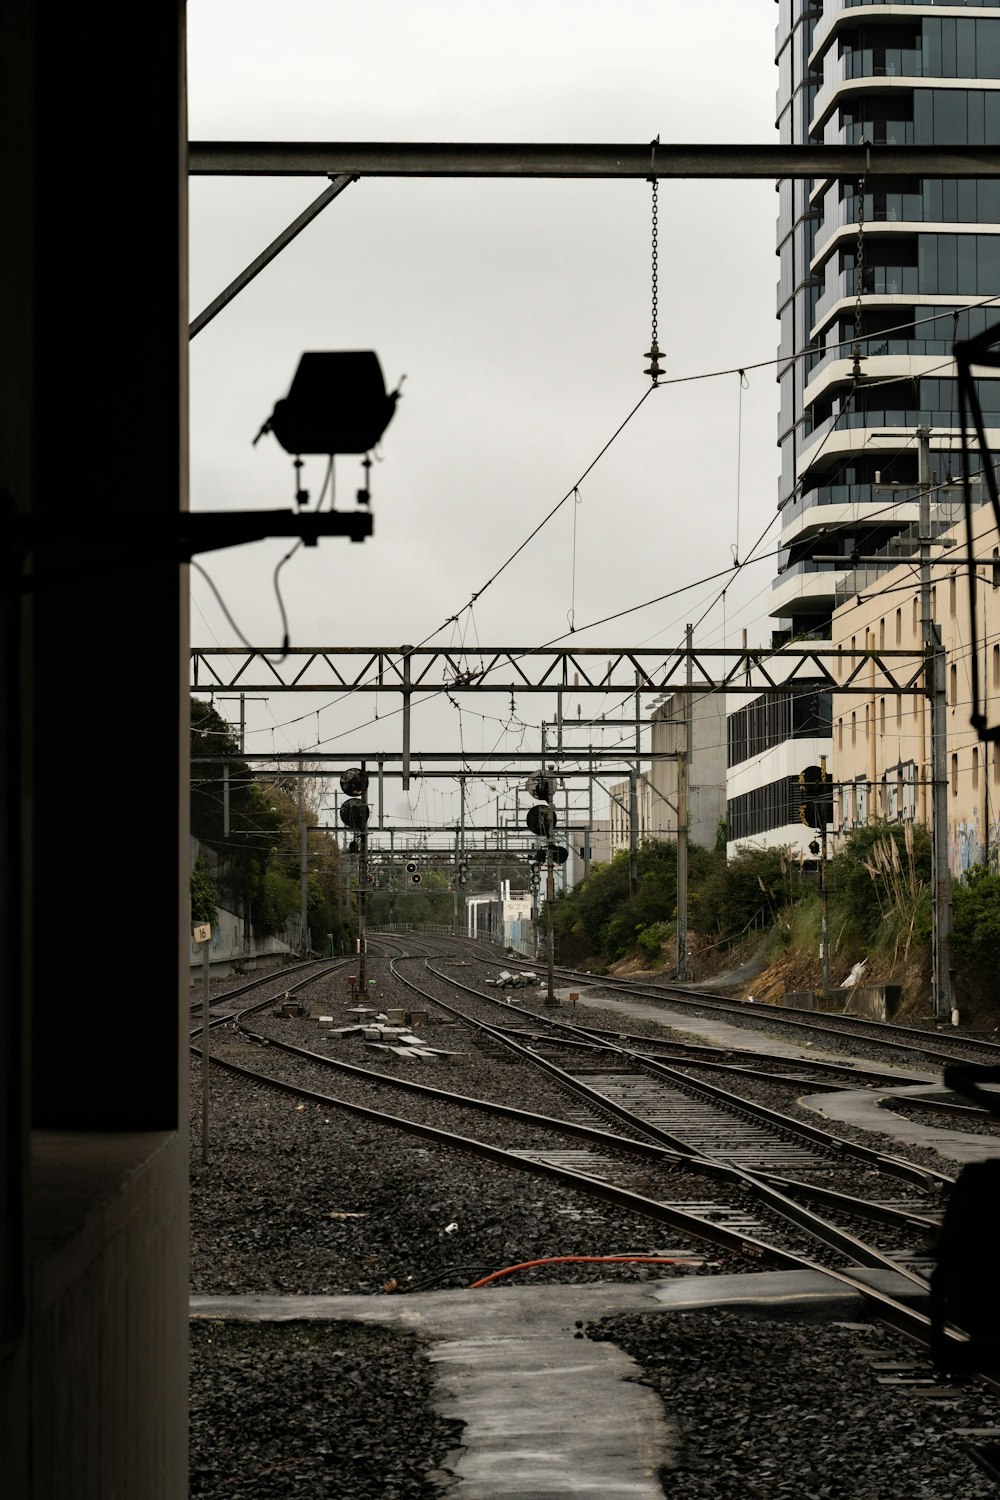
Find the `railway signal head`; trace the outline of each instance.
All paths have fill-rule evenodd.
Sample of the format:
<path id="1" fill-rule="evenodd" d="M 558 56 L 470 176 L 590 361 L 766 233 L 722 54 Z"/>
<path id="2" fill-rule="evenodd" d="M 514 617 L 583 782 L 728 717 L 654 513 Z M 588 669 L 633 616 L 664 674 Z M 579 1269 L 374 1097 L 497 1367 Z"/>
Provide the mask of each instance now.
<path id="1" fill-rule="evenodd" d="M 554 783 L 552 779 L 541 773 L 534 773 L 525 780 L 525 788 L 532 797 L 540 801 L 551 802 L 554 792 Z"/>
<path id="2" fill-rule="evenodd" d="M 419 872 L 411 873 L 410 879 L 413 884 L 420 884 L 422 878 Z"/>
<path id="3" fill-rule="evenodd" d="M 411 860 L 407 862 L 405 867 L 407 872 L 412 875 L 417 871 L 417 865 L 415 861 Z"/>
<path id="4" fill-rule="evenodd" d="M 368 823 L 370 810 L 367 804 L 355 797 L 350 797 L 341 806 L 339 812 L 341 820 L 347 827 L 357 831 L 363 830 Z"/>
<path id="5" fill-rule="evenodd" d="M 345 796 L 363 799 L 368 790 L 369 777 L 367 772 L 359 768 L 348 768 L 340 775 L 340 787 Z"/>
<path id="6" fill-rule="evenodd" d="M 549 837 L 554 830 L 557 821 L 555 809 L 550 804 L 538 802 L 528 809 L 525 820 L 529 830 L 537 836 L 543 838 Z"/>
<path id="7" fill-rule="evenodd" d="M 819 830 L 827 827 L 832 818 L 832 783 L 828 780 L 825 766 L 813 766 L 805 767 L 799 774 L 800 819 L 805 826 Z"/>

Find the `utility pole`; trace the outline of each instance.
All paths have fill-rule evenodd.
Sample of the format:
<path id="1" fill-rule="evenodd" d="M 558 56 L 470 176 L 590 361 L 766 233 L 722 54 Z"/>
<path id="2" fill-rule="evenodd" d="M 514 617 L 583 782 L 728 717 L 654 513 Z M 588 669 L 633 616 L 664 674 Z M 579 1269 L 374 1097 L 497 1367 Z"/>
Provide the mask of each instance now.
<path id="1" fill-rule="evenodd" d="M 952 999 L 950 956 L 951 917 L 951 880 L 948 861 L 946 665 L 939 625 L 932 619 L 930 552 L 932 539 L 930 523 L 930 495 L 932 484 L 930 466 L 929 427 L 917 428 L 918 459 L 921 630 L 925 659 L 925 683 L 930 705 L 932 809 L 933 916 L 932 933 L 932 1008 L 935 1019 L 949 1018 L 957 1025 Z"/>
<path id="2" fill-rule="evenodd" d="M 307 838 L 303 806 L 303 794 L 304 778 L 302 774 L 302 762 L 300 756 L 299 767 L 300 772 L 297 783 L 300 867 L 300 912 L 302 953 L 303 959 L 307 956 L 309 948 L 307 907 L 308 895 Z"/>
<path id="3" fill-rule="evenodd" d="M 637 778 L 638 774 L 636 766 L 631 766 L 629 772 L 629 899 L 634 900 L 637 894 L 638 880 L 638 864 L 637 855 L 638 833 Z"/>
<path id="4" fill-rule="evenodd" d="M 830 985 L 828 903 L 828 878 L 827 859 L 828 855 L 827 832 L 827 819 L 825 815 L 820 819 L 821 827 L 821 842 L 819 879 L 821 906 L 821 974 L 822 992 L 824 999 L 829 995 Z M 827 777 L 827 756 L 820 756 L 821 779 L 825 784 Z M 822 804 L 825 813 L 826 805 L 825 798 Z"/>
<path id="5" fill-rule="evenodd" d="M 688 686 L 684 699 L 684 740 L 682 751 L 677 760 L 677 925 L 677 978 L 685 982 L 688 977 L 688 851 L 689 815 L 689 772 L 691 757 L 693 713 L 691 685 L 693 679 L 692 646 L 693 626 L 688 624 L 685 631 L 687 655 L 686 664 L 686 679 Z"/>

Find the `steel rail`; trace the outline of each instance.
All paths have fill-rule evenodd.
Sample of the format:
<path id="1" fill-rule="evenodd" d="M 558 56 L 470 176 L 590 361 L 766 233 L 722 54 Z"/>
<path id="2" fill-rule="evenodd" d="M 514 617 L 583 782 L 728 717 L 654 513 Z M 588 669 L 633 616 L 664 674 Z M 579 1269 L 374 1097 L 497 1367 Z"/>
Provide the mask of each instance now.
<path id="1" fill-rule="evenodd" d="M 700 1083 L 654 1059 L 647 1059 L 625 1047 L 609 1042 L 606 1048 L 628 1061 L 666 1078 L 683 1091 L 719 1103 L 725 1102 L 727 1109 L 750 1116 L 795 1139 L 813 1146 L 818 1145 L 832 1156 L 850 1156 L 909 1182 L 926 1186 L 950 1185 L 953 1180 L 948 1176 L 827 1133 L 817 1126 L 793 1119 L 766 1107 L 730 1094 L 707 1083 Z M 430 958 L 421 960 L 433 975 L 481 1000 L 496 1004 L 503 1003 L 432 968 Z M 538 1058 L 538 1065 L 565 1080 L 565 1085 L 579 1092 L 584 1086 L 546 1059 Z M 503 1036 L 502 1030 L 473 1022 L 493 1034 L 508 1045 L 524 1050 Z M 572 1031 L 571 1024 L 540 1016 L 538 1021 Z M 693 1149 L 679 1138 L 671 1137 L 668 1143 L 678 1150 L 689 1152 Z M 436 1003 L 450 1009 L 446 1003 L 428 995 Z M 622 1106 L 612 1105 L 613 1111 L 619 1111 Z"/>
<path id="2" fill-rule="evenodd" d="M 805 1270 L 817 1273 L 856 1293 L 874 1309 L 876 1315 L 906 1334 L 923 1347 L 931 1347 L 931 1321 L 927 1315 L 845 1271 L 823 1266 L 794 1252 L 790 1252 L 606 1182 L 547 1162 L 521 1157 L 488 1143 L 451 1133 L 434 1126 L 408 1120 L 277 1079 L 272 1076 L 211 1055 L 210 1062 L 230 1073 L 280 1090 L 323 1107 L 338 1107 L 373 1123 L 396 1128 L 450 1149 L 458 1150 L 537 1177 L 542 1177 L 684 1232 L 690 1236 L 752 1257 L 760 1263 L 784 1269 Z M 965 1332 L 950 1325 L 944 1329 L 944 1341 L 958 1352 L 973 1342 Z M 899 1266 L 892 1265 L 893 1272 L 899 1274 Z"/>

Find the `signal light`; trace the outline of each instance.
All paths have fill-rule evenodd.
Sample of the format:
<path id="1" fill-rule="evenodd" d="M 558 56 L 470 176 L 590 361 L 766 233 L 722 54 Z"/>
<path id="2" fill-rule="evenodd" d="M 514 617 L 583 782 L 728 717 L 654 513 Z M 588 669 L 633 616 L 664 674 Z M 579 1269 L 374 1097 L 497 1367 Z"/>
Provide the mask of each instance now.
<path id="1" fill-rule="evenodd" d="M 419 872 L 411 874 L 410 879 L 413 884 L 417 884 L 421 883 L 422 875 Z"/>
<path id="2" fill-rule="evenodd" d="M 552 780 L 541 773 L 534 773 L 527 778 L 524 784 L 530 795 L 538 800 L 551 802 L 554 792 L 554 784 Z"/>
<path id="3" fill-rule="evenodd" d="M 339 813 L 341 820 L 347 827 L 357 831 L 363 830 L 368 823 L 370 812 L 368 805 L 357 798 L 353 797 L 343 803 L 340 808 Z"/>
<path id="4" fill-rule="evenodd" d="M 363 798 L 367 792 L 369 781 L 368 773 L 360 768 L 348 768 L 341 774 L 340 783 L 341 790 L 346 796 L 356 798 Z"/>
<path id="5" fill-rule="evenodd" d="M 411 860 L 407 862 L 405 868 L 408 873 L 413 874 L 417 870 L 417 866 L 416 862 Z"/>
<path id="6" fill-rule="evenodd" d="M 828 781 L 825 766 L 808 766 L 799 773 L 800 800 L 799 817 L 804 826 L 819 830 L 827 826 L 832 821 L 832 783 Z"/>
<path id="7" fill-rule="evenodd" d="M 537 803 L 528 809 L 525 820 L 530 831 L 539 837 L 546 838 L 553 832 L 557 821 L 555 809 L 551 805 L 544 803 Z"/>

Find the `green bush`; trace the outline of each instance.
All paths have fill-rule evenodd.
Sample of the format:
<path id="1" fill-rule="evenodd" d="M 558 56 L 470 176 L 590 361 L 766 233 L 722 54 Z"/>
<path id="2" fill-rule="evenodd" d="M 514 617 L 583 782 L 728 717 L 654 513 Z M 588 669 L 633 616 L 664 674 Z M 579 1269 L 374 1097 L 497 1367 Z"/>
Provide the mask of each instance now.
<path id="1" fill-rule="evenodd" d="M 830 867 L 830 894 L 840 920 L 862 944 L 875 944 L 884 947 L 899 940 L 904 928 L 921 941 L 929 930 L 929 895 L 932 874 L 930 833 L 921 825 L 878 822 L 853 830 Z"/>
<path id="2" fill-rule="evenodd" d="M 663 944 L 673 934 L 673 924 L 665 921 L 660 921 L 639 929 L 637 936 L 637 945 L 641 953 L 650 960 L 655 960 L 661 957 Z"/>
<path id="3" fill-rule="evenodd" d="M 786 904 L 790 894 L 788 858 L 781 849 L 744 847 L 738 850 L 727 864 L 724 860 L 716 863 L 701 886 L 697 900 L 698 930 L 731 938 L 737 937 L 757 920 L 770 924 L 779 910 Z"/>
<path id="4" fill-rule="evenodd" d="M 216 928 L 218 922 L 217 899 L 216 889 L 203 859 L 199 856 L 196 860 L 190 876 L 191 921 L 193 925 L 209 924 Z"/>
<path id="5" fill-rule="evenodd" d="M 955 887 L 952 899 L 952 949 L 955 956 L 976 967 L 995 967 L 1000 949 L 1000 875 L 989 873 L 979 865 L 968 872 L 965 883 Z"/>

